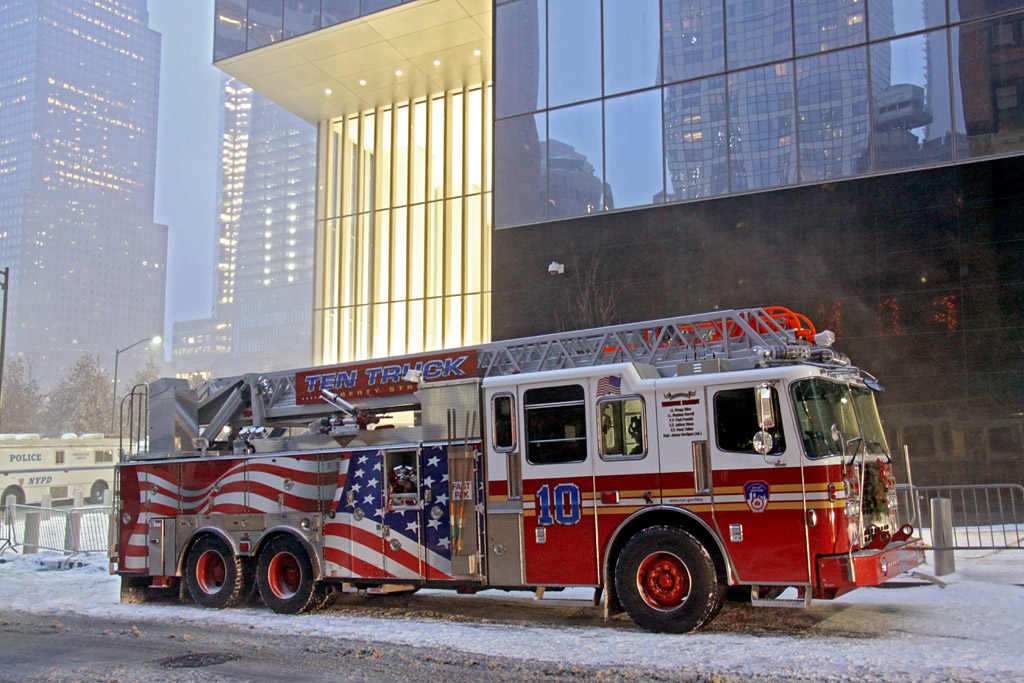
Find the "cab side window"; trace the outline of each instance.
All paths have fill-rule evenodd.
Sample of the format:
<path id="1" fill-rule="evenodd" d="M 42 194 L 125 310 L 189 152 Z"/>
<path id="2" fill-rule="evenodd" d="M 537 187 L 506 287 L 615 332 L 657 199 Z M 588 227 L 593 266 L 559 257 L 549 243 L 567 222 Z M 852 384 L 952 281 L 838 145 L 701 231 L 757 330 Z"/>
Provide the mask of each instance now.
<path id="1" fill-rule="evenodd" d="M 511 394 L 497 394 L 492 399 L 492 432 L 493 446 L 496 451 L 503 452 L 514 450 L 516 444 L 514 418 L 514 402 Z"/>
<path id="2" fill-rule="evenodd" d="M 582 385 L 565 385 L 531 389 L 524 392 L 524 404 L 526 431 L 526 460 L 531 464 L 553 464 L 585 461 L 587 452 L 585 391 Z"/>
<path id="3" fill-rule="evenodd" d="M 718 448 L 722 451 L 757 454 L 753 442 L 755 435 L 761 430 L 758 421 L 755 388 L 734 389 L 717 392 L 714 396 L 715 424 L 715 435 Z M 772 436 L 773 444 L 766 454 L 773 455 L 782 453 L 785 448 L 778 394 L 773 386 L 771 390 L 773 411 L 776 417 L 775 426 L 766 431 Z"/>
<path id="4" fill-rule="evenodd" d="M 638 397 L 628 397 L 600 401 L 598 405 L 601 425 L 601 454 L 603 458 L 642 458 L 646 453 L 646 429 L 643 399 Z"/>

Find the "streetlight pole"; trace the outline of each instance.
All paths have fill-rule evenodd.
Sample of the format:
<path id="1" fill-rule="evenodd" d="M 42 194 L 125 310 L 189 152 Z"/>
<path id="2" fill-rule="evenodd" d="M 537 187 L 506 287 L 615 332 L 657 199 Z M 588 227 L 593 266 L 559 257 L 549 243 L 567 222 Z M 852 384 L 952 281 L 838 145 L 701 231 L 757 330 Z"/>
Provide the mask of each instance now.
<path id="1" fill-rule="evenodd" d="M 3 395 L 3 372 L 5 355 L 6 337 L 6 326 L 8 303 L 8 297 L 9 267 L 5 267 L 2 272 L 2 281 L 1 285 L 3 292 L 2 317 L 0 332 L 0 417 L 2 417 Z"/>
<path id="2" fill-rule="evenodd" d="M 161 340 L 160 336 L 153 336 L 155 337 L 142 339 L 128 346 L 116 350 L 115 357 L 113 387 L 112 410 L 110 435 L 114 435 L 117 402 L 118 364 L 120 354 L 140 344 L 148 342 L 159 344 Z"/>

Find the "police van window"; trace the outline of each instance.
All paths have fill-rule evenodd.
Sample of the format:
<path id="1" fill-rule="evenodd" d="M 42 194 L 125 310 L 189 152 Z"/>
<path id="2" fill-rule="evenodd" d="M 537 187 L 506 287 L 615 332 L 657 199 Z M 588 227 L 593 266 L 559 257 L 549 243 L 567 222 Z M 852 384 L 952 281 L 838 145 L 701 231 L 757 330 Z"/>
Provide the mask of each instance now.
<path id="1" fill-rule="evenodd" d="M 646 435 L 643 400 L 639 397 L 627 397 L 600 401 L 598 405 L 601 425 L 601 454 L 603 458 L 642 458 L 646 453 Z"/>
<path id="2" fill-rule="evenodd" d="M 65 464 L 65 452 L 62 450 L 57 450 L 55 453 L 55 464 Z"/>
<path id="3" fill-rule="evenodd" d="M 113 461 L 113 454 L 112 450 L 95 450 L 94 453 L 94 463 L 107 463 Z"/>
<path id="4" fill-rule="evenodd" d="M 584 387 L 580 385 L 564 385 L 526 390 L 524 397 L 524 406 L 526 421 L 526 459 L 529 464 L 555 464 L 585 461 L 587 452 Z"/>
<path id="5" fill-rule="evenodd" d="M 494 449 L 501 452 L 514 450 L 516 443 L 515 437 L 513 397 L 509 394 L 499 394 L 492 397 L 492 441 Z"/>
<path id="6" fill-rule="evenodd" d="M 758 422 L 755 389 L 751 387 L 747 388 L 721 391 L 714 395 L 715 423 L 715 433 L 717 446 L 722 451 L 757 454 L 753 442 L 754 436 L 761 430 Z M 773 408 L 776 419 L 775 426 L 767 430 L 774 442 L 767 454 L 777 454 L 785 451 L 785 446 L 777 391 L 773 386 L 771 390 Z"/>

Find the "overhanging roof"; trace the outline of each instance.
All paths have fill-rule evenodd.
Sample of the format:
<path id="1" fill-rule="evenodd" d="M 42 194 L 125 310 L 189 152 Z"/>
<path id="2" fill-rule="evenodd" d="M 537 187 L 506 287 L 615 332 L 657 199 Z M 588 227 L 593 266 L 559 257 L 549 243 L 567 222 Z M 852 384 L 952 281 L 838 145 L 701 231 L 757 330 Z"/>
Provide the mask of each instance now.
<path id="1" fill-rule="evenodd" d="M 491 70 L 492 0 L 420 0 L 287 40 L 214 63 L 216 67 L 311 123 L 490 80 Z"/>

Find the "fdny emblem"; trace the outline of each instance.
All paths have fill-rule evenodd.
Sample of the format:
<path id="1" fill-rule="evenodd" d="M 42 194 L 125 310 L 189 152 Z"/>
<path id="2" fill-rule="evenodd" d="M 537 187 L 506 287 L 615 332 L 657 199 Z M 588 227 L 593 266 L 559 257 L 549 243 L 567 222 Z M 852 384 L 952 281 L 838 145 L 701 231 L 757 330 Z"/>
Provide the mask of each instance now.
<path id="1" fill-rule="evenodd" d="M 759 513 L 765 510 L 768 504 L 770 496 L 770 486 L 763 481 L 747 482 L 744 488 L 744 493 L 747 504 L 753 512 Z"/>

